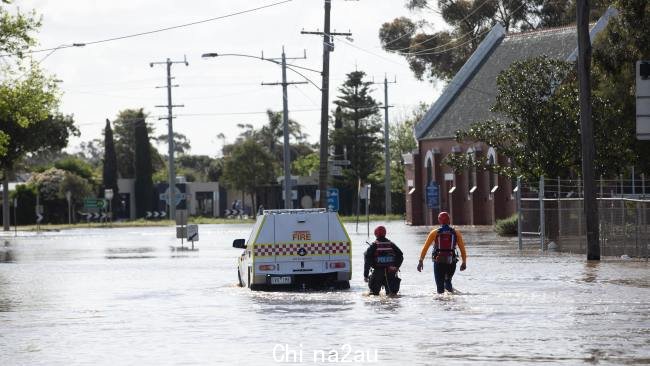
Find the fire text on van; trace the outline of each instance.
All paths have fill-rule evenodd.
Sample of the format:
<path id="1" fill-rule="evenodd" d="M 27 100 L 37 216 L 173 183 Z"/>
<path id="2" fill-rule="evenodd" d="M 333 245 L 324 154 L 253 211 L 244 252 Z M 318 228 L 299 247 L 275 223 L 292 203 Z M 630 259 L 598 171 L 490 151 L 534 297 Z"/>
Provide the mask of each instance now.
<path id="1" fill-rule="evenodd" d="M 311 232 L 309 231 L 294 231 L 292 236 L 292 240 L 295 241 L 311 241 Z"/>

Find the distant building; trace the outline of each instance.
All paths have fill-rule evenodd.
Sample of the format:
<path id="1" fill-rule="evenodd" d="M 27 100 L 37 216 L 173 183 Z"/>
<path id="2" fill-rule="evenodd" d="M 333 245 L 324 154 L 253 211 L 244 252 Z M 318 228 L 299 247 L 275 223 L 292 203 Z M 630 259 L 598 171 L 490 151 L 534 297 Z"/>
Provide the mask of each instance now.
<path id="1" fill-rule="evenodd" d="M 455 131 L 469 128 L 474 123 L 489 119 L 504 120 L 504 117 L 489 111 L 494 104 L 497 91 L 496 80 L 499 73 L 509 67 L 513 62 L 543 55 L 560 60 L 575 61 L 577 53 L 577 35 L 575 26 L 520 33 L 507 34 L 502 26 L 497 24 L 489 33 L 415 128 L 415 136 L 418 142 L 418 149 L 412 153 L 404 155 L 406 182 L 406 221 L 413 225 L 435 225 L 438 211 L 443 210 L 451 213 L 453 223 L 459 225 L 488 225 L 515 212 L 515 204 L 512 190 L 515 185 L 508 179 L 489 172 L 470 169 L 458 174 L 441 161 L 450 154 L 467 154 L 477 158 L 487 158 L 490 162 L 507 165 L 509 161 L 493 148 L 483 143 L 461 144 L 455 140 Z M 605 27 L 610 17 L 616 14 L 616 10 L 610 8 L 591 30 L 591 39 Z M 439 206 L 435 208 L 430 207 L 435 200 L 432 194 L 437 186 L 439 193 Z"/>
<path id="2" fill-rule="evenodd" d="M 184 180 L 179 180 L 176 185 L 183 194 L 185 198 L 177 205 L 177 209 L 187 210 L 189 216 L 194 216 L 217 217 L 222 216 L 225 206 L 225 202 L 221 198 L 224 193 L 218 182 L 184 182 Z M 134 179 L 118 179 L 118 185 L 120 200 L 120 207 L 114 209 L 114 216 L 118 219 L 136 219 L 135 200 L 134 194 L 135 188 L 134 183 Z M 158 211 L 167 211 L 167 202 L 160 197 L 167 191 L 168 184 L 164 183 L 155 185 L 156 197 L 156 203 L 153 208 Z"/>

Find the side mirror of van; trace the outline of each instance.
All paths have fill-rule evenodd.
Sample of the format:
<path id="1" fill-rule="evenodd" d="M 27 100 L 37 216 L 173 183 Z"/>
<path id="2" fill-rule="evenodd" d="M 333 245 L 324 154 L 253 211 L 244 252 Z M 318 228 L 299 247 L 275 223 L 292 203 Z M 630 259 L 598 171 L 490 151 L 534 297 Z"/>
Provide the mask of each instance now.
<path id="1" fill-rule="evenodd" d="M 245 249 L 246 248 L 245 239 L 235 239 L 233 242 L 233 248 Z"/>

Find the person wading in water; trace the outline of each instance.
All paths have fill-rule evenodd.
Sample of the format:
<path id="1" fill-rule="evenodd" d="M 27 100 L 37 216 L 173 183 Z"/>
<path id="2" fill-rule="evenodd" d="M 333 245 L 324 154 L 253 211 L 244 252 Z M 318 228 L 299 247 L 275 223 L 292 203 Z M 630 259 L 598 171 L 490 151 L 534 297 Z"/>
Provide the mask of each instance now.
<path id="1" fill-rule="evenodd" d="M 421 251 L 419 262 L 417 268 L 418 272 L 421 272 L 423 268 L 423 261 L 427 254 L 428 250 L 432 243 L 434 244 L 432 255 L 433 262 L 434 276 L 437 288 L 437 293 L 442 294 L 446 290 L 450 292 L 454 291 L 452 284 L 452 278 L 455 272 L 458 260 L 456 248 L 460 248 L 462 263 L 460 267 L 460 271 L 464 271 L 467 263 L 465 245 L 460 231 L 450 226 L 450 218 L 448 213 L 443 211 L 438 216 L 438 221 L 441 226 L 431 231 L 428 236 Z"/>

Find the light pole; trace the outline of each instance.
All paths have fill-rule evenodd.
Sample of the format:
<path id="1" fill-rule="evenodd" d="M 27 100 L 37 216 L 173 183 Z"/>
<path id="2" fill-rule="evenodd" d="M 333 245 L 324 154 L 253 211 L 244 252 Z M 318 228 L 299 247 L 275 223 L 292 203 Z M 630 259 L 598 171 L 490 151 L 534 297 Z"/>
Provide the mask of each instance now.
<path id="1" fill-rule="evenodd" d="M 286 70 L 287 66 L 286 62 L 287 58 L 283 49 L 281 63 L 274 59 L 272 59 L 243 54 L 228 54 L 206 53 L 201 56 L 205 58 L 212 57 L 216 57 L 231 56 L 251 58 L 268 61 L 281 66 L 282 68 L 282 83 L 262 83 L 262 85 L 282 85 L 283 89 L 283 137 L 284 141 L 283 148 L 284 182 L 284 193 L 285 197 L 284 202 L 284 208 L 288 209 L 292 208 L 292 191 L 291 182 L 289 141 L 288 114 L 288 103 L 287 86 L 294 84 L 304 84 L 307 82 L 287 82 L 286 75 Z"/>
<path id="2" fill-rule="evenodd" d="M 71 201 L 72 195 L 71 191 L 66 191 L 66 193 L 65 194 L 68 205 L 68 224 L 71 225 L 71 216 L 72 218 L 71 211 Z"/>

